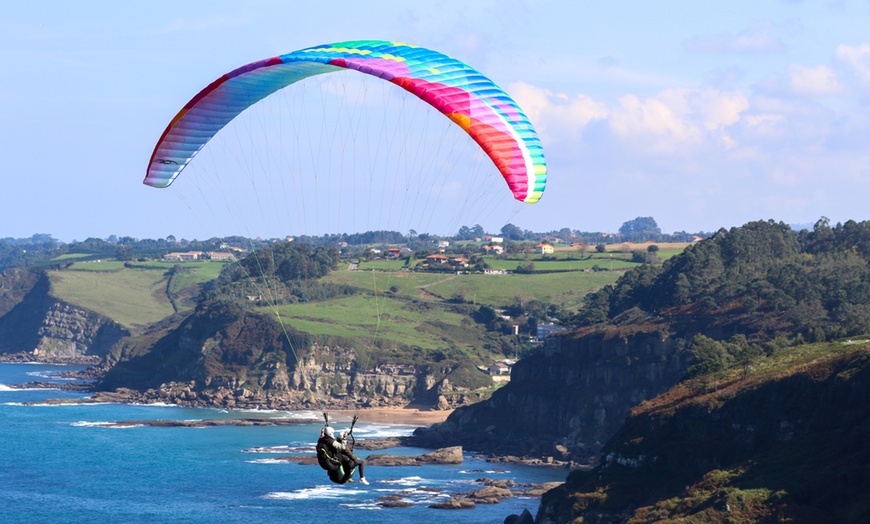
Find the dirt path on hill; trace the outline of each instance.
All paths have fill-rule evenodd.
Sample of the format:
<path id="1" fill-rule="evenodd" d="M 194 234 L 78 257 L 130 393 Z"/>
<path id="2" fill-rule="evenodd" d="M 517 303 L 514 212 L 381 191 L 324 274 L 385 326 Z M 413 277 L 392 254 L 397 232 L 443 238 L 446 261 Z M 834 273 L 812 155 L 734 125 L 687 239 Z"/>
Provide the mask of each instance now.
<path id="1" fill-rule="evenodd" d="M 429 291 L 427 288 L 453 279 L 459 276 L 454 274 L 453 275 L 437 281 L 424 285 L 416 287 L 421 291 L 420 298 L 424 300 L 431 300 L 446 301 L 447 298 L 436 293 Z"/>

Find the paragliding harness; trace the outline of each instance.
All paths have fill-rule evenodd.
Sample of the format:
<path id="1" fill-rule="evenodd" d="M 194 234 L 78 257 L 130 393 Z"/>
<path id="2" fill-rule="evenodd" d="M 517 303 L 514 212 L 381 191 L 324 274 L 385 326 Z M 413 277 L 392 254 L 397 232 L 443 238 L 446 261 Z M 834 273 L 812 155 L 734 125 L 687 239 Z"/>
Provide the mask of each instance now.
<path id="1" fill-rule="evenodd" d="M 345 478 L 349 479 L 353 474 L 356 468 L 355 466 L 351 469 L 349 473 L 345 471 L 346 466 L 340 451 L 335 450 L 332 446 L 333 438 L 326 439 L 322 437 L 317 442 L 316 449 L 318 462 L 322 469 L 326 470 L 331 480 L 338 483 Z M 354 415 L 348 435 L 351 440 L 349 448 L 352 454 L 355 444 L 355 438 L 353 434 L 353 429 L 358 419 L 358 415 Z M 329 426 L 328 415 L 325 411 L 323 414 L 325 423 L 324 427 Z"/>

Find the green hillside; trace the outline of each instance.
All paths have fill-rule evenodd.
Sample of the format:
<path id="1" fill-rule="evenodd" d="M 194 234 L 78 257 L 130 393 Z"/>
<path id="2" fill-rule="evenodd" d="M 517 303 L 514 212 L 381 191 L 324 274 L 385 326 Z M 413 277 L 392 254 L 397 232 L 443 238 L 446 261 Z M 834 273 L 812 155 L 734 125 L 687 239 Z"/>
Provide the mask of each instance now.
<path id="1" fill-rule="evenodd" d="M 604 271 L 598 272 L 571 271 L 556 273 L 541 273 L 500 275 L 437 273 L 398 271 L 373 271 L 340 269 L 327 276 L 326 282 L 351 285 L 367 292 L 381 295 L 386 293 L 408 298 L 439 300 L 459 298 L 463 301 L 479 305 L 483 304 L 498 308 L 512 304 L 516 296 L 524 300 L 536 300 L 555 304 L 561 308 L 576 309 L 586 294 L 616 281 L 621 273 Z"/>
<path id="2" fill-rule="evenodd" d="M 50 293 L 57 298 L 101 314 L 136 332 L 177 312 L 193 308 L 193 303 L 190 299 L 199 293 L 199 285 L 217 277 L 224 264 L 212 262 L 189 262 L 182 265 L 159 262 L 152 262 L 140 264 L 127 264 L 117 261 L 101 261 L 97 262 L 78 262 L 63 270 L 49 272 L 52 285 Z"/>
<path id="3" fill-rule="evenodd" d="M 474 310 L 472 306 L 448 305 L 419 301 L 406 300 L 387 295 L 377 297 L 361 294 L 324 301 L 257 308 L 258 313 L 280 315 L 280 319 L 297 331 L 313 335 L 315 340 L 326 342 L 332 337 L 340 337 L 361 342 L 360 347 L 372 345 L 416 347 L 426 350 L 453 348 L 478 347 L 493 343 L 492 337 L 485 337 L 485 326 L 480 326 L 471 319 Z"/>

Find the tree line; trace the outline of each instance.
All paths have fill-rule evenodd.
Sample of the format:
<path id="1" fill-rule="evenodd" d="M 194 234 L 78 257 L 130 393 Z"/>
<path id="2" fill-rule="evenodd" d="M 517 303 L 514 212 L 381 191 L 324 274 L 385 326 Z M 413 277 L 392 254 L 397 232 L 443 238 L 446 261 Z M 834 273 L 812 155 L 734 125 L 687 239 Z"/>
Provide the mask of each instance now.
<path id="1" fill-rule="evenodd" d="M 782 222 L 760 221 L 729 229 L 721 229 L 710 238 L 692 245 L 683 252 L 660 265 L 643 265 L 629 271 L 616 282 L 588 295 L 584 307 L 570 321 L 575 325 L 656 323 L 667 326 L 671 333 L 686 340 L 695 350 L 709 357 L 705 362 L 747 359 L 750 352 L 769 352 L 785 344 L 821 341 L 870 333 L 870 221 L 849 221 L 832 227 L 825 217 L 808 230 L 796 232 Z"/>

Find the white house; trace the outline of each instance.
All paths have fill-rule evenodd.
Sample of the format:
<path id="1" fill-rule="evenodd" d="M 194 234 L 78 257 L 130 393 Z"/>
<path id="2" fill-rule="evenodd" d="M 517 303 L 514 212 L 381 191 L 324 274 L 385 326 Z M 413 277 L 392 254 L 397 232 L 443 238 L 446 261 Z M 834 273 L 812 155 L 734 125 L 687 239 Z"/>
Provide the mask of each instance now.
<path id="1" fill-rule="evenodd" d="M 511 370 L 510 366 L 503 362 L 497 362 L 489 367 L 488 371 L 490 375 L 510 375 Z"/>

